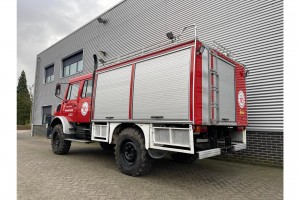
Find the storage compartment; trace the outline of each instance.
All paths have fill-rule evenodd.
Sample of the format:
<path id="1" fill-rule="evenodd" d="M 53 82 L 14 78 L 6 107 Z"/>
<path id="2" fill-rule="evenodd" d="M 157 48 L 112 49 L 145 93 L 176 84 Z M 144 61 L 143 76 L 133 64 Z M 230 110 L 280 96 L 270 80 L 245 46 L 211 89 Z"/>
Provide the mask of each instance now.
<path id="1" fill-rule="evenodd" d="M 194 148 L 193 133 L 192 127 L 190 124 L 189 128 L 167 127 L 153 127 L 151 128 L 150 139 L 150 148 L 154 149 L 158 149 L 170 151 L 188 153 L 192 153 L 194 152 Z"/>
<path id="2" fill-rule="evenodd" d="M 229 125 L 235 122 L 236 122 L 235 109 L 235 66 L 232 64 L 218 57 L 214 57 L 214 70 L 216 71 L 217 75 L 218 76 L 213 76 L 214 86 L 217 89 L 213 91 L 213 95 L 215 99 L 214 100 L 216 106 L 214 110 L 215 115 L 214 120 L 218 121 L 216 122 L 224 125 L 229 124 Z"/>
<path id="3" fill-rule="evenodd" d="M 97 84 L 96 89 L 95 105 L 94 114 L 94 119 L 99 120 L 128 119 L 129 111 L 129 95 L 130 91 L 131 69 L 131 65 L 120 68 L 106 72 L 98 74 Z"/>
<path id="4" fill-rule="evenodd" d="M 154 133 L 153 140 L 154 145 L 157 144 L 162 144 L 176 146 L 186 147 L 190 147 L 189 129 L 187 128 L 170 128 L 154 127 L 153 130 L 153 135 Z"/>
<path id="5" fill-rule="evenodd" d="M 166 120 L 170 119 L 175 120 L 189 120 L 189 93 L 190 71 L 191 48 L 181 50 L 140 62 L 136 64 L 134 88 L 133 107 L 133 119 L 153 119 Z"/>
<path id="6" fill-rule="evenodd" d="M 106 125 L 97 125 L 93 123 L 92 128 L 92 140 L 97 141 L 106 141 L 107 143 L 108 139 L 108 126 Z"/>

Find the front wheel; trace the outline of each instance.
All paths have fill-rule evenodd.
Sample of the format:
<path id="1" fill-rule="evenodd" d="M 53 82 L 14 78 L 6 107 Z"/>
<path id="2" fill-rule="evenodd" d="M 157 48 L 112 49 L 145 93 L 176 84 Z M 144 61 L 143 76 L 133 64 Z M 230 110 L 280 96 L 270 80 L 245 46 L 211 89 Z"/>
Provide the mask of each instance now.
<path id="1" fill-rule="evenodd" d="M 53 128 L 52 133 L 51 144 L 53 152 L 60 155 L 68 153 L 69 150 L 71 145 L 71 141 L 66 141 L 64 135 L 63 131 L 62 126 L 61 124 L 58 124 Z"/>
<path id="2" fill-rule="evenodd" d="M 152 166 L 153 159 L 149 156 L 148 152 L 145 148 L 145 141 L 143 136 L 141 132 L 134 128 L 130 127 L 123 130 L 120 134 L 117 140 L 115 151 L 115 158 L 118 166 L 121 171 L 125 174 L 132 176 L 138 176 L 146 174 Z"/>

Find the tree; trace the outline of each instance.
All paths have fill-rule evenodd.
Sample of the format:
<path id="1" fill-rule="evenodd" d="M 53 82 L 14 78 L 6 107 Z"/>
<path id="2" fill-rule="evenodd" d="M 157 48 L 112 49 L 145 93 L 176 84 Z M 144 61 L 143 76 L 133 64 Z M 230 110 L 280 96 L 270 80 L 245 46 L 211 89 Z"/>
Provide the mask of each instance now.
<path id="1" fill-rule="evenodd" d="M 26 75 L 24 71 L 24 69 L 21 73 L 21 76 L 19 77 L 17 89 L 17 123 L 18 125 L 22 125 L 29 124 L 30 122 L 30 115 L 32 103 L 31 101 L 29 92 L 27 88 L 27 84 Z"/>
<path id="2" fill-rule="evenodd" d="M 31 102 L 33 102 L 33 96 L 34 84 L 30 85 L 32 86 L 28 86 L 29 95 L 30 95 Z"/>

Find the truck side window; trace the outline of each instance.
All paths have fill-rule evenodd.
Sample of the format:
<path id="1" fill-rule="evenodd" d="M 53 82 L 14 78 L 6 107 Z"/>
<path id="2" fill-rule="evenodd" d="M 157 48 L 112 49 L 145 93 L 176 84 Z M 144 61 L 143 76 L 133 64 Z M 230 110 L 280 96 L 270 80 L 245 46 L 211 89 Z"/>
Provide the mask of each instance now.
<path id="1" fill-rule="evenodd" d="M 68 100 L 72 100 L 77 98 L 79 88 L 79 84 L 77 83 L 75 84 L 73 84 L 69 86 L 69 88 L 67 98 Z"/>
<path id="2" fill-rule="evenodd" d="M 83 98 L 90 97 L 92 93 L 92 80 L 86 80 L 84 83 L 84 84 L 81 97 Z"/>

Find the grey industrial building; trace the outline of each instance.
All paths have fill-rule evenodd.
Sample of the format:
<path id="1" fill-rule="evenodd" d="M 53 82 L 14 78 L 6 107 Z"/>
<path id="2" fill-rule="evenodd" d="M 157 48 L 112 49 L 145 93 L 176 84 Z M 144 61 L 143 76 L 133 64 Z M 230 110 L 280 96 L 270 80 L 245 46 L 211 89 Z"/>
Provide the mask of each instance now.
<path id="1" fill-rule="evenodd" d="M 99 16 L 95 13 L 96 18 L 37 55 L 33 112 L 33 135 L 46 135 L 45 123 L 47 115 L 52 114 L 60 101 L 54 94 L 55 85 L 59 82 L 66 82 L 71 78 L 92 72 L 93 66 L 93 54 L 99 51 L 107 52 L 106 59 L 129 53 L 163 40 L 167 39 L 166 32 L 179 33 L 183 27 L 195 23 L 198 27 L 198 38 L 208 44 L 214 40 L 231 50 L 239 61 L 245 64 L 250 71 L 250 75 L 247 79 L 247 96 L 249 125 L 247 133 L 247 150 L 226 157 L 236 159 L 280 165 L 283 163 L 283 0 L 273 0 L 256 1 L 249 0 L 239 1 L 235 0 L 229 1 L 222 0 L 214 1 L 190 0 L 181 1 L 177 0 L 125 0 Z"/>

